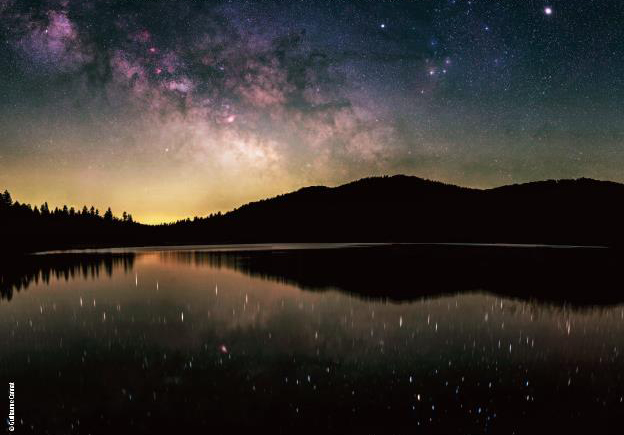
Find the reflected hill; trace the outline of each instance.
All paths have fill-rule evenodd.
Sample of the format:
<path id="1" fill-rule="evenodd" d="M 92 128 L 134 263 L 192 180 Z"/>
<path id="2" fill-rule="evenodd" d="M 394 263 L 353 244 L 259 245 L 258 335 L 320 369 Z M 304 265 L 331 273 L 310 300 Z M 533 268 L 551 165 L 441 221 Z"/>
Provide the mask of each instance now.
<path id="1" fill-rule="evenodd" d="M 287 249 L 232 251 L 186 250 L 126 253 L 77 253 L 38 255 L 28 256 L 0 270 L 0 290 L 2 298 L 10 301 L 14 291 L 25 289 L 32 283 L 49 282 L 51 277 L 68 280 L 76 278 L 97 278 L 102 272 L 109 276 L 118 271 L 131 272 L 138 255 L 158 255 L 162 262 L 190 264 L 200 267 L 228 268 L 257 278 L 290 284 L 309 291 L 338 290 L 358 297 L 405 302 L 467 292 L 482 291 L 507 297 L 543 302 L 581 306 L 618 304 L 624 302 L 624 289 L 621 271 L 622 251 L 604 248 L 527 247 L 464 245 L 395 244 L 387 245 L 342 247 L 333 249 Z"/>
<path id="2" fill-rule="evenodd" d="M 317 291 L 334 289 L 361 297 L 399 301 L 407 301 L 473 291 L 484 291 L 508 297 L 527 299 L 559 304 L 586 305 L 617 304 L 624 301 L 623 283 L 620 270 L 622 258 L 621 252 L 608 249 L 443 245 L 384 245 L 333 249 L 287 250 L 234 252 L 184 251 L 165 251 L 160 253 L 162 260 L 233 269 L 254 277 L 292 284 L 303 289 Z"/>

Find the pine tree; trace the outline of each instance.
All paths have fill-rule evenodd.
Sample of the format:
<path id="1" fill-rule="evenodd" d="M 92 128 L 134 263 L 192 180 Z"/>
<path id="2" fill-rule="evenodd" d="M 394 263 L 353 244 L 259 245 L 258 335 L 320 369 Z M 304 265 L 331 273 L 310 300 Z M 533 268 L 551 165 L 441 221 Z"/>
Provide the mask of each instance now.
<path id="1" fill-rule="evenodd" d="M 3 194 L 0 195 L 0 205 L 3 207 L 9 207 L 11 206 L 13 202 L 10 194 L 6 189 Z"/>

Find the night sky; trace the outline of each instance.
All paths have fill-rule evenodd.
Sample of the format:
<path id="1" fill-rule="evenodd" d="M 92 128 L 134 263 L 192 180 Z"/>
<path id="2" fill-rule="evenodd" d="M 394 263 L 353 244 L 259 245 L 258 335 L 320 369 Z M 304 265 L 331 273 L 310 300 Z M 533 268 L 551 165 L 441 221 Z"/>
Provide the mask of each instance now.
<path id="1" fill-rule="evenodd" d="M 141 0 L 0 0 L 0 187 L 9 189 L 17 200 L 39 204 L 111 207 L 117 216 L 125 209 L 142 222 L 161 222 L 233 208 L 245 202 L 314 184 L 334 185 L 365 176 L 404 173 L 467 186 L 483 187 L 550 178 L 588 177 L 624 181 L 624 2 L 579 0 L 553 1 L 511 0 L 277 1 Z"/>

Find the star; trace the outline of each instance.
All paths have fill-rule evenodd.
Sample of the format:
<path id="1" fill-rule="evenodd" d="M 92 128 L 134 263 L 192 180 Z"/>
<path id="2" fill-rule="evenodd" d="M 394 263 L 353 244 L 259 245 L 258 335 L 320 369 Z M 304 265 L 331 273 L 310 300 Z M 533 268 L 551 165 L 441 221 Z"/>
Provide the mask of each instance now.
<path id="1" fill-rule="evenodd" d="M 150 184 L 179 179 L 179 170 L 197 172 L 187 189 L 183 182 L 173 182 L 171 188 L 180 188 L 188 211 L 157 195 L 131 211 L 138 220 L 193 214 L 201 216 L 218 205 L 224 209 L 239 204 L 238 192 L 244 191 L 249 200 L 286 192 L 305 183 L 347 182 L 377 172 L 406 172 L 434 177 L 441 173 L 450 181 L 491 187 L 507 183 L 511 177 L 532 180 L 584 173 L 609 178 L 624 163 L 624 152 L 615 152 L 618 137 L 605 133 L 619 128 L 612 111 L 624 91 L 619 77 L 624 77 L 624 36 L 617 26 L 624 18 L 624 10 L 614 7 L 588 8 L 589 13 L 569 14 L 553 0 L 534 2 L 489 2 L 450 0 L 434 2 L 392 2 L 392 8 L 358 7 L 359 0 L 344 0 L 345 8 L 332 6 L 334 2 L 315 2 L 312 9 L 295 0 L 281 1 L 279 10 L 254 2 L 230 2 L 222 7 L 199 6 L 197 1 L 151 2 L 81 2 L 63 1 L 27 2 L 0 0 L 0 24 L 3 47 L 10 57 L 0 62 L 0 129 L 13 118 L 19 122 L 0 140 L 0 161 L 11 166 L 9 177 L 26 188 L 26 201 L 63 192 L 94 156 L 105 158 L 84 175 L 95 182 L 103 165 L 118 171 L 110 194 L 76 186 L 76 201 L 103 204 L 110 195 L 113 210 L 127 208 L 146 180 L 128 161 L 131 156 L 159 169 L 161 177 L 148 177 Z M 547 146 L 565 132 L 578 128 L 576 119 L 582 119 L 592 133 L 569 136 L 570 146 Z M 24 138 L 30 122 L 16 113 L 23 108 L 42 117 L 41 126 Z M 40 169 L 55 182 L 37 192 L 29 175 Z M 262 187 L 237 174 L 252 176 L 270 171 L 277 178 Z M 45 164 L 47 158 L 67 161 L 67 173 L 58 176 Z M 501 158 L 495 166 L 465 165 L 483 154 Z M 412 152 L 413 160 L 402 160 L 417 136 L 428 145 Z M 525 107 L 536 108 L 524 121 L 515 115 Z M 444 133 L 447 118 L 456 120 L 458 127 Z M 420 153 L 436 155 L 435 163 L 423 163 Z M 38 92 L 22 96 L 20 90 L 32 85 Z M 541 125 L 553 112 L 557 125 Z M 533 136 L 543 140 L 545 147 L 531 146 Z M 588 0 L 568 0 L 579 9 Z M 226 186 L 228 190 L 217 200 L 212 195 Z M 200 198 L 194 194 L 202 188 L 211 192 Z M 46 158 L 36 158 L 39 149 L 46 150 Z M 355 24 L 346 25 L 346 10 Z M 310 161 L 305 172 L 300 163 Z"/>

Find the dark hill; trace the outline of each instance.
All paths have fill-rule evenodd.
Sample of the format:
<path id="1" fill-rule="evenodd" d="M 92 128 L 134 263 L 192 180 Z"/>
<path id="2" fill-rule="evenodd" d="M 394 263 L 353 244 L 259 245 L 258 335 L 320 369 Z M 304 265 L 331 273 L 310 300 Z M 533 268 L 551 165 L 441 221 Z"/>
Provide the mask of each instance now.
<path id="1" fill-rule="evenodd" d="M 624 184 L 586 179 L 541 181 L 482 190 L 465 188 L 410 176 L 398 176 L 366 178 L 333 188 L 319 186 L 303 188 L 294 192 L 247 204 L 227 213 L 180 221 L 172 224 L 152 226 L 138 224 L 129 219 L 117 219 L 109 213 L 100 218 L 97 213 L 75 212 L 66 209 L 43 212 L 5 198 L 0 205 L 0 223 L 5 231 L 2 247 L 6 250 L 29 250 L 72 247 L 223 243 L 281 242 L 456 242 L 562 244 L 622 246 L 624 239 L 623 222 Z"/>
<path id="2" fill-rule="evenodd" d="M 247 204 L 222 216 L 183 222 L 169 227 L 171 240 L 184 240 L 190 243 L 204 242 L 375 241 L 539 243 L 597 245 L 615 245 L 622 241 L 622 215 L 620 204 L 624 199 L 624 184 L 587 179 L 535 182 L 483 190 L 465 188 L 403 175 L 391 177 L 367 178 L 333 188 L 323 187 L 309 187 L 273 198 Z"/>

